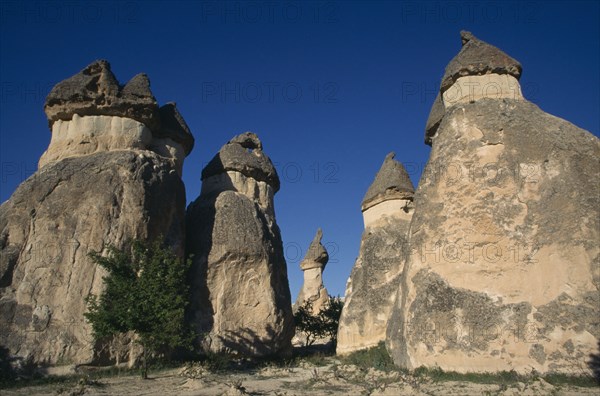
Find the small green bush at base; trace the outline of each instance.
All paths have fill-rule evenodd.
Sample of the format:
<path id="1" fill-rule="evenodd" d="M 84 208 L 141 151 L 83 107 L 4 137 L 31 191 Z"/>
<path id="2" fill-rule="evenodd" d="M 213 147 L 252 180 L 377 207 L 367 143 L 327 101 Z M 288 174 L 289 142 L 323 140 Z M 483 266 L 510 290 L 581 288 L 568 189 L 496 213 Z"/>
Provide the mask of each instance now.
<path id="1" fill-rule="evenodd" d="M 384 371 L 399 370 L 394 364 L 392 359 L 386 349 L 384 342 L 380 342 L 377 346 L 367 349 L 354 352 L 346 356 L 341 356 L 341 361 L 346 364 L 352 364 L 364 369 L 373 368 Z"/>

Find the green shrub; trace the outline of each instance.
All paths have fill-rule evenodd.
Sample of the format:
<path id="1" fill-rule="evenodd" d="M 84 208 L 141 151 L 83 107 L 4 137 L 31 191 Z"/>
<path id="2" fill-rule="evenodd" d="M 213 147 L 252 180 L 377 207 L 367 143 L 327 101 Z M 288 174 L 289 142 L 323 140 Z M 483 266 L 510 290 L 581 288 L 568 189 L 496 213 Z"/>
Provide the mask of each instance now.
<path id="1" fill-rule="evenodd" d="M 169 248 L 163 246 L 157 241 L 149 245 L 135 240 L 128 249 L 119 250 L 112 246 L 108 246 L 108 256 L 102 256 L 97 252 L 90 252 L 93 261 L 107 270 L 109 275 L 104 278 L 105 289 L 99 297 L 91 295 L 87 298 L 88 310 L 84 315 L 91 324 L 95 340 L 102 340 L 120 333 L 132 331 L 138 336 L 137 341 L 143 346 L 143 358 L 142 377 L 147 378 L 147 352 L 157 352 L 163 348 L 189 347 L 192 339 L 191 334 L 184 324 L 184 311 L 189 299 L 186 280 L 187 272 L 191 264 L 190 260 L 182 260 L 175 256 Z"/>
<path id="2" fill-rule="evenodd" d="M 354 352 L 346 356 L 341 357 L 342 362 L 348 364 L 352 364 L 365 369 L 372 368 L 379 370 L 386 371 L 397 370 L 397 368 L 394 364 L 392 359 L 387 351 L 384 343 L 382 340 L 377 346 L 367 349 Z"/>
<path id="3" fill-rule="evenodd" d="M 309 346 L 313 344 L 317 338 L 328 337 L 331 341 L 334 350 L 337 343 L 337 332 L 342 309 L 343 307 L 343 302 L 340 297 L 329 296 L 329 300 L 319 312 L 317 315 L 313 314 L 313 310 L 312 303 L 308 300 L 301 306 L 298 309 L 294 316 L 296 328 L 301 331 L 306 335 L 306 345 Z"/>

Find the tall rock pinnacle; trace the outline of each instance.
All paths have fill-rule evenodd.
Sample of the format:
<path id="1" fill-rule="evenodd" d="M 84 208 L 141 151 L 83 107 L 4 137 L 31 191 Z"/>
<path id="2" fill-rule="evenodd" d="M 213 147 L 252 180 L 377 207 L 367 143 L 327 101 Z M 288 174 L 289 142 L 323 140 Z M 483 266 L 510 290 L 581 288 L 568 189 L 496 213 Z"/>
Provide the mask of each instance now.
<path id="1" fill-rule="evenodd" d="M 413 201 L 414 188 L 403 165 L 395 160 L 393 151 L 387 155 L 374 181 L 367 191 L 362 206 L 365 228 L 362 237 L 359 254 L 346 285 L 345 301 L 338 328 L 337 354 L 345 354 L 358 350 L 372 347 L 385 340 L 387 323 L 395 300 L 408 251 L 407 234 L 414 210 Z"/>
<path id="2" fill-rule="evenodd" d="M 329 301 L 329 296 L 327 291 L 323 284 L 322 274 L 329 259 L 328 252 L 321 242 L 322 238 L 322 230 L 319 228 L 314 238 L 309 247 L 305 256 L 300 265 L 304 275 L 304 282 L 294 305 L 294 311 L 301 306 L 307 301 L 311 301 L 313 314 L 317 314 Z"/>
<path id="3" fill-rule="evenodd" d="M 513 370 L 522 373 L 575 372 L 580 363 L 573 362 L 596 352 L 600 333 L 597 319 L 600 315 L 599 230 L 600 185 L 592 181 L 600 180 L 600 139 L 564 120 L 546 113 L 522 97 L 517 80 L 522 71 L 519 63 L 498 49 L 463 31 L 463 49 L 448 65 L 432 115 L 441 114 L 441 122 L 428 121 L 428 127 L 437 125 L 436 130 L 427 130 L 426 137 L 433 148 L 414 197 L 415 209 L 408 236 L 410 250 L 387 329 L 386 345 L 396 364 L 409 369 L 423 366 L 463 372 Z"/>
<path id="4" fill-rule="evenodd" d="M 279 228 L 275 220 L 274 195 L 279 190 L 279 179 L 271 160 L 262 150 L 262 144 L 256 134 L 247 132 L 233 138 L 223 146 L 202 172 L 202 190 L 199 198 L 187 208 L 187 251 L 194 255 L 192 271 L 193 293 L 191 308 L 192 321 L 198 332 L 206 336 L 197 341 L 206 352 L 229 352 L 257 356 L 286 354 L 291 352 L 291 341 L 294 329 L 287 270 Z"/>
<path id="5" fill-rule="evenodd" d="M 0 206 L 0 344 L 9 349 L 11 355 L 36 363 L 53 364 L 68 362 L 75 364 L 94 364 L 136 360 L 134 342 L 126 337 L 93 343 L 90 324 L 85 321 L 86 296 L 103 292 L 105 271 L 87 256 L 92 251 L 102 252 L 110 244 L 121 250 L 133 239 L 150 240 L 161 238 L 180 256 L 184 255 L 185 189 L 180 177 L 183 160 L 193 145 L 193 138 L 185 122 L 173 105 L 159 108 L 150 90 L 147 75 L 139 74 L 122 88 L 106 61 L 96 61 L 79 73 L 57 84 L 47 97 L 45 109 L 52 131 L 50 145 L 40 160 L 38 171 L 19 186 L 10 199 Z"/>

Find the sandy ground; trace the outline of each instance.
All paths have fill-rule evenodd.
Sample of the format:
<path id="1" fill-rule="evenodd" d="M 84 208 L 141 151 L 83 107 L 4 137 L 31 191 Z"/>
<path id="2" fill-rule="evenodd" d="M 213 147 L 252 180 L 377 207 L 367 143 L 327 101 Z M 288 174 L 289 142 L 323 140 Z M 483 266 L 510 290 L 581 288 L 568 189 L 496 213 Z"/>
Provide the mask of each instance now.
<path id="1" fill-rule="evenodd" d="M 600 395 L 600 388 L 587 388 L 568 385 L 554 386 L 542 380 L 506 385 L 448 381 L 442 382 L 435 382 L 430 379 L 394 372 L 385 372 L 372 369 L 367 370 L 333 361 L 329 364 L 320 368 L 304 361 L 295 367 L 266 367 L 261 369 L 223 373 L 213 373 L 199 365 L 195 365 L 152 373 L 149 380 L 143 380 L 138 376 L 130 375 L 106 377 L 87 383 L 84 379 L 78 383 L 57 384 L 0 390 L 1 396 L 58 395 L 154 395 L 158 396 L 173 395 L 223 395 L 230 396 L 253 395 L 291 396 L 334 395 L 363 395 L 384 396 L 423 395 Z"/>

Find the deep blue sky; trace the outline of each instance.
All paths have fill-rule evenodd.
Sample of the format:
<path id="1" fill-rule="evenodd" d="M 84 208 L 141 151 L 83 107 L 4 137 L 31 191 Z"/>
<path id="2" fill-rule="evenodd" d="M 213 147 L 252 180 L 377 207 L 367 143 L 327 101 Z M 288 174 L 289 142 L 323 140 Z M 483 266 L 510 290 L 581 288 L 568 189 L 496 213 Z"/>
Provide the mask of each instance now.
<path id="1" fill-rule="evenodd" d="M 66 2 L 1 2 L 0 74 L 1 86 L 0 143 L 0 202 L 9 198 L 16 186 L 35 171 L 38 159 L 49 143 L 50 135 L 43 109 L 44 98 L 54 84 L 76 73 L 97 58 L 108 59 L 122 84 L 140 71 L 149 74 L 158 103 L 176 101 L 196 139 L 196 147 L 185 163 L 184 172 L 188 203 L 199 195 L 201 169 L 232 136 L 250 130 L 261 136 L 265 151 L 277 165 L 283 185 L 275 200 L 277 217 L 285 245 L 292 296 L 295 300 L 303 278 L 298 264 L 317 228 L 322 227 L 331 258 L 323 279 L 331 294 L 342 294 L 358 251 L 363 226 L 359 203 L 387 153 L 394 150 L 407 167 L 416 186 L 430 149 L 423 144 L 424 125 L 446 64 L 461 49 L 459 30 L 466 29 L 522 62 L 524 70 L 521 84 L 525 96 L 546 111 L 599 135 L 599 28 L 600 14 L 598 2 L 481 2 L 334 2 L 328 1 L 180 2 L 142 1 L 86 3 Z"/>

